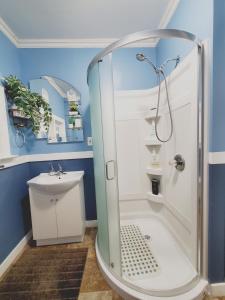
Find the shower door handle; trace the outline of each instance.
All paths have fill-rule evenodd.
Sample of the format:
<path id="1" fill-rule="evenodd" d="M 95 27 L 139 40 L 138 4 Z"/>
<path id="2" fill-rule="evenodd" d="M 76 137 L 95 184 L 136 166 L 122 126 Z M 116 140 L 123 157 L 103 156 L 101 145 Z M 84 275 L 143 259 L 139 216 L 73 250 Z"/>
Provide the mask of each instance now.
<path id="1" fill-rule="evenodd" d="M 106 179 L 109 180 L 113 180 L 115 176 L 115 164 L 114 160 L 109 160 L 111 161 L 107 161 L 106 164 Z"/>

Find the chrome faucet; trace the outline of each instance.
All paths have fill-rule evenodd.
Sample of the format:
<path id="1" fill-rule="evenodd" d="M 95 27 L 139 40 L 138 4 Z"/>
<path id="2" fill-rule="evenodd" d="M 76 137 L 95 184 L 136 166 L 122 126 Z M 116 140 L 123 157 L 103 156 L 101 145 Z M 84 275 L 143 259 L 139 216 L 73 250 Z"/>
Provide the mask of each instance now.
<path id="1" fill-rule="evenodd" d="M 53 162 L 49 163 L 49 173 L 47 173 L 51 176 L 53 176 L 57 173 L 56 172 L 52 163 Z"/>
<path id="2" fill-rule="evenodd" d="M 52 162 L 50 163 L 49 164 L 49 173 L 47 173 L 51 176 L 59 176 L 59 177 L 64 174 L 66 174 L 66 172 L 64 172 L 62 167 L 60 163 L 58 163 L 58 170 L 56 171 L 54 167 Z"/>
<path id="3" fill-rule="evenodd" d="M 55 174 L 55 175 L 60 176 L 64 174 L 66 174 L 63 170 L 63 169 L 60 163 L 58 163 L 58 170 Z"/>

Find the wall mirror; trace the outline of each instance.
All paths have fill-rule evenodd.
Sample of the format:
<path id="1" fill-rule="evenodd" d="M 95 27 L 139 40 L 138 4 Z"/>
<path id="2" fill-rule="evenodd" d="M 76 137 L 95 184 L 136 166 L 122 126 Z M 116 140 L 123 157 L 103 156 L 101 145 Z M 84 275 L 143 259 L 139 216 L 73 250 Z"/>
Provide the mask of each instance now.
<path id="1" fill-rule="evenodd" d="M 41 78 L 35 79 L 29 81 L 30 89 L 34 92 L 39 93 L 49 104 L 52 110 L 52 121 L 49 128 L 47 133 L 44 124 L 41 124 L 41 129 L 37 135 L 37 139 L 41 139 L 46 138 L 48 141 L 48 143 L 60 143 L 77 142 L 81 142 L 84 140 L 83 133 L 83 126 L 81 110 L 81 95 L 79 91 L 73 86 L 69 83 L 55 77 L 49 76 L 42 76 Z"/>

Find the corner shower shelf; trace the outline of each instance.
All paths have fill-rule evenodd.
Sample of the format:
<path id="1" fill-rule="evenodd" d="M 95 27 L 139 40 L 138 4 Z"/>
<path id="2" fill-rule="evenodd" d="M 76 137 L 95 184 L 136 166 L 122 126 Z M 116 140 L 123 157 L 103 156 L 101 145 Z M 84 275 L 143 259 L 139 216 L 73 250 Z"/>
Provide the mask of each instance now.
<path id="1" fill-rule="evenodd" d="M 152 175 L 156 175 L 161 176 L 163 171 L 161 168 L 159 168 L 147 167 L 146 170 L 147 174 Z"/>
<path id="2" fill-rule="evenodd" d="M 163 195 L 161 194 L 155 195 L 151 193 L 153 192 L 148 192 L 147 195 L 147 199 L 152 202 L 160 204 L 163 204 Z"/>
<path id="3" fill-rule="evenodd" d="M 156 110 L 150 110 L 146 112 L 145 113 L 144 117 L 146 120 L 155 119 L 156 119 Z M 160 112 L 158 115 L 158 117 L 159 119 L 162 115 Z"/>
<path id="4" fill-rule="evenodd" d="M 148 146 L 160 146 L 163 144 L 161 142 L 156 139 L 146 139 L 145 141 L 145 145 Z"/>

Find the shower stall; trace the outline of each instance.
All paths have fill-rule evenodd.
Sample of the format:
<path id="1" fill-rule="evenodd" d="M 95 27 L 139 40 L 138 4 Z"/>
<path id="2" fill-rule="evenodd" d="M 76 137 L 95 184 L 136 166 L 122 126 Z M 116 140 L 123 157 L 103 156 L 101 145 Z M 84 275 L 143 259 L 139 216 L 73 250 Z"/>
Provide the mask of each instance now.
<path id="1" fill-rule="evenodd" d="M 94 58 L 88 67 L 88 82 L 90 94 L 91 117 L 93 141 L 95 180 L 98 226 L 96 249 L 98 263 L 107 281 L 126 299 L 174 299 L 180 300 L 201 299 L 207 286 L 206 271 L 203 254 L 206 244 L 203 240 L 203 153 L 203 113 L 204 109 L 203 92 L 204 79 L 203 72 L 204 61 L 203 56 L 204 44 L 191 33 L 170 29 L 162 29 L 131 34 L 107 47 Z M 158 65 L 140 51 L 133 58 L 138 65 L 147 63 L 150 71 L 155 77 L 155 85 L 149 89 L 130 90 L 116 90 L 114 83 L 116 79 L 113 66 L 115 51 L 129 44 L 151 39 L 160 40 L 165 39 L 169 44 L 185 41 L 186 53 L 169 53 L 164 62 Z M 135 73 L 135 69 L 130 70 Z"/>

